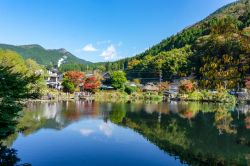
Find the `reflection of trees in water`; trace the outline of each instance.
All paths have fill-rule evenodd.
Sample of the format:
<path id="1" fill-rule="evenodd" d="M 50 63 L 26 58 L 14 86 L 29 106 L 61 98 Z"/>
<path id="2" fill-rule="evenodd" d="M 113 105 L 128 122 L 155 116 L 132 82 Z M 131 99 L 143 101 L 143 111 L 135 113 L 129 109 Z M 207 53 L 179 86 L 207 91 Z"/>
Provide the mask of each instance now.
<path id="1" fill-rule="evenodd" d="M 16 127 L 17 130 L 26 135 L 35 132 L 41 128 L 46 128 L 50 122 L 59 120 L 62 125 L 60 129 L 65 127 L 74 121 L 79 119 L 84 116 L 99 117 L 110 119 L 114 123 L 128 127 L 141 134 L 148 140 L 156 145 L 161 149 L 170 154 L 180 158 L 182 161 L 192 165 L 205 165 L 209 164 L 215 165 L 219 164 L 228 165 L 245 165 L 250 155 L 250 134 L 245 125 L 248 121 L 248 114 L 239 114 L 236 112 L 230 112 L 234 106 L 216 104 L 183 102 L 179 103 L 142 104 L 138 103 L 134 104 L 122 103 L 88 103 L 80 102 L 76 103 L 72 102 L 64 103 L 56 103 L 56 106 L 50 105 L 45 108 L 55 110 L 52 114 L 44 113 L 45 104 L 30 107 L 35 111 L 25 111 L 22 117 Z M 17 132 L 10 135 L 3 141 L 5 145 L 11 145 L 12 141 L 17 137 Z M 56 127 L 54 124 L 49 127 Z"/>
<path id="2" fill-rule="evenodd" d="M 233 106 L 228 105 L 208 104 L 194 104 L 194 109 L 192 109 L 192 104 L 182 104 L 176 107 L 179 108 L 177 112 L 172 113 L 170 108 L 170 113 L 166 114 L 161 114 L 161 121 L 158 120 L 159 112 L 148 113 L 144 111 L 140 112 L 134 112 L 128 111 L 122 122 L 116 123 L 130 128 L 141 134 L 148 140 L 153 143 L 166 152 L 179 158 L 184 162 L 193 165 L 247 165 L 250 157 L 250 134 L 246 128 L 244 123 L 245 115 L 241 113 L 239 117 L 237 112 L 231 112 Z M 189 112 L 191 112 L 193 116 L 188 116 Z"/>
<path id="3" fill-rule="evenodd" d="M 11 148 L 7 148 L 6 146 L 0 145 L 0 165 L 12 166 L 13 165 L 17 164 L 20 160 L 17 156 L 17 152 L 16 150 Z"/>
<path id="4" fill-rule="evenodd" d="M 99 107 L 98 103 L 90 102 L 79 101 L 75 102 L 69 102 L 63 103 L 63 116 L 68 120 L 72 121 L 80 119 L 81 117 L 88 116 L 95 117 L 99 116 Z"/>
<path id="5" fill-rule="evenodd" d="M 223 132 L 231 134 L 232 133 L 236 133 L 237 131 L 236 129 L 232 127 L 232 123 L 233 119 L 231 115 L 231 112 L 228 111 L 221 108 L 218 108 L 216 112 L 215 113 L 215 120 L 214 118 L 215 122 L 214 123 L 219 131 L 220 134 L 224 133 Z"/>
<path id="6" fill-rule="evenodd" d="M 19 113 L 22 108 L 22 106 L 20 104 L 12 102 L 11 99 L 4 99 L 4 101 L 0 102 L 0 139 L 3 138 L 4 138 L 8 135 L 14 132 L 15 130 L 15 126 L 17 123 L 17 118 L 19 115 Z"/>
<path id="7" fill-rule="evenodd" d="M 31 165 L 29 164 L 18 164 L 21 160 L 17 155 L 17 151 L 13 148 L 9 148 L 6 144 L 9 144 L 8 140 L 15 140 L 17 135 L 15 132 L 16 132 L 16 126 L 20 111 L 21 111 L 22 107 L 22 105 L 9 100 L 3 100 L 5 101 L 0 103 L 0 165 L 6 166 L 19 165 Z"/>
<path id="8" fill-rule="evenodd" d="M 110 119 L 113 123 L 118 123 L 122 122 L 123 118 L 125 117 L 126 113 L 124 110 L 118 109 L 114 109 L 116 110 L 112 110 L 109 115 Z"/>

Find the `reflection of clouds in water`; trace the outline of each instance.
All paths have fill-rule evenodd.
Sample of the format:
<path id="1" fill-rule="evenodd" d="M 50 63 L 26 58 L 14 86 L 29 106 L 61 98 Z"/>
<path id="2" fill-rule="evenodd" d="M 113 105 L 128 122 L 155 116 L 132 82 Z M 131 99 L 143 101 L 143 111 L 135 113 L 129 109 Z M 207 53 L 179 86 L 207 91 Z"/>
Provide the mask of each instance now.
<path id="1" fill-rule="evenodd" d="M 108 137 L 112 135 L 112 132 L 111 125 L 107 123 L 103 123 L 99 125 L 99 129 L 104 135 L 108 136 Z"/>
<path id="2" fill-rule="evenodd" d="M 81 135 L 86 136 L 88 136 L 92 134 L 93 132 L 94 134 L 94 130 L 90 129 L 83 129 L 85 128 L 81 129 L 80 130 Z"/>

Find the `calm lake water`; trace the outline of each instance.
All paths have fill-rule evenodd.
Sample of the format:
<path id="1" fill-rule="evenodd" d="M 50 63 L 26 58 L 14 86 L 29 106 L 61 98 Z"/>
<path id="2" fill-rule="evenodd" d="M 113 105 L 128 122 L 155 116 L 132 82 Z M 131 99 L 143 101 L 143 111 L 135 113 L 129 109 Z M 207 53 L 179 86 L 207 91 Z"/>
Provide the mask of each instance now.
<path id="1" fill-rule="evenodd" d="M 37 103 L 29 104 L 25 109 L 23 114 L 16 127 L 16 132 L 1 141 L 1 148 L 0 161 L 9 160 L 14 164 L 30 164 L 36 166 L 53 166 L 57 165 L 61 166 L 66 165 L 76 166 L 80 165 L 93 166 L 105 165 L 112 166 L 142 166 L 207 165 L 250 165 L 250 105 L 240 105 L 235 107 L 230 105 L 218 104 L 177 102 L 154 104 L 120 103 L 76 102 L 57 102 L 55 103 Z"/>

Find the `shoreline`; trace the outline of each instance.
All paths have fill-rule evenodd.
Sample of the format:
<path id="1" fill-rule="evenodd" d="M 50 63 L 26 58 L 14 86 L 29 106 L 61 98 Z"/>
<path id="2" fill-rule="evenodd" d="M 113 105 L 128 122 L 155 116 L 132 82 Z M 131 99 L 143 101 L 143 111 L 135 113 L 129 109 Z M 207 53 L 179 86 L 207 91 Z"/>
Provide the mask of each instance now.
<path id="1" fill-rule="evenodd" d="M 45 99 L 41 99 L 27 100 L 23 102 L 27 103 L 38 102 L 42 103 L 57 102 L 65 102 L 72 101 L 70 102 L 81 101 L 89 101 L 106 102 L 140 102 L 159 102 L 157 103 L 166 102 L 192 102 L 209 103 L 227 104 L 239 104 L 241 103 L 250 104 L 250 100 L 239 100 L 234 103 L 227 102 L 223 102 L 210 100 L 197 100 L 179 99 L 180 98 L 172 99 L 156 100 L 144 100 L 140 99 L 136 100 L 135 99 L 121 100 L 117 99 L 107 100 L 108 99 L 100 100 L 96 100 L 95 98 L 90 100 L 84 99 L 76 99 L 73 98 L 69 99 L 55 99 L 51 100 Z"/>
<path id="2" fill-rule="evenodd" d="M 215 94 L 206 94 L 202 96 L 197 96 L 191 97 L 193 96 L 189 95 L 193 93 L 187 93 L 185 94 L 179 93 L 175 96 L 164 95 L 164 93 L 154 92 L 149 92 L 151 91 L 145 92 L 136 92 L 129 94 L 125 92 L 119 91 L 114 91 L 116 90 L 112 91 L 99 91 L 89 96 L 79 96 L 78 92 L 73 93 L 75 94 L 68 94 L 63 92 L 53 91 L 50 92 L 50 95 L 44 95 L 39 99 L 30 99 L 23 101 L 26 102 L 49 102 L 72 101 L 90 101 L 113 102 L 155 102 L 174 101 L 197 102 L 221 103 L 229 103 L 233 104 L 244 103 L 250 103 L 250 101 L 248 98 L 246 99 L 241 98 L 234 95 L 229 94 L 225 91 L 223 95 L 227 95 L 223 97 Z"/>

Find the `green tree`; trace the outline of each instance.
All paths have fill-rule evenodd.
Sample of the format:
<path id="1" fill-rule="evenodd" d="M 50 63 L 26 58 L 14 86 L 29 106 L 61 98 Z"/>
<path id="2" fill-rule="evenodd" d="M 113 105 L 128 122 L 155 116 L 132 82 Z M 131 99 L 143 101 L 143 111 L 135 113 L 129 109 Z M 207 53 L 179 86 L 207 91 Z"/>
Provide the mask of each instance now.
<path id="1" fill-rule="evenodd" d="M 0 63 L 2 67 L 12 67 L 11 70 L 11 72 L 15 72 L 18 73 L 16 72 L 23 73 L 27 73 L 27 69 L 28 70 L 26 65 L 23 59 L 20 55 L 13 51 L 0 49 Z"/>
<path id="2" fill-rule="evenodd" d="M 4 50 L 0 50 L 0 89 L 0 128 L 0 139 L 6 137 L 11 134 L 15 131 L 15 127 L 18 118 L 23 107 L 22 100 L 30 98 L 38 98 L 40 95 L 39 91 L 33 90 L 33 85 L 36 85 L 39 76 L 31 73 L 27 75 L 27 67 L 24 62 L 21 56 L 16 53 L 12 51 Z"/>
<path id="3" fill-rule="evenodd" d="M 39 93 L 35 91 L 32 90 L 32 87 L 28 86 L 31 84 L 35 84 L 39 76 L 34 75 L 28 76 L 24 75 L 20 73 L 12 73 L 12 68 L 10 67 L 4 67 L 0 66 L 0 97 L 2 100 L 2 101 L 6 98 L 12 99 L 15 101 L 19 101 L 20 99 L 33 98 L 37 98 L 39 95 Z"/>
<path id="4" fill-rule="evenodd" d="M 31 91 L 42 94 L 44 89 L 46 88 L 46 85 L 44 79 L 46 71 L 46 69 L 38 64 L 34 60 L 30 59 L 28 59 L 24 61 L 22 57 L 18 54 L 15 52 L 7 50 L 1 50 L 0 48 L 0 63 L 2 67 L 10 67 L 10 72 L 15 73 L 20 73 L 25 76 L 29 77 L 36 74 L 37 78 L 35 82 L 30 82 L 29 86 Z"/>
<path id="5" fill-rule="evenodd" d="M 18 117 L 23 105 L 21 101 L 24 99 L 33 98 L 33 99 L 38 97 L 39 93 L 31 90 L 30 84 L 34 84 L 37 80 L 37 76 L 34 75 L 30 76 L 26 76 L 22 74 L 18 73 L 12 73 L 12 68 L 8 67 L 4 67 L 0 66 L 0 100 L 0 127 L 1 125 L 0 132 L 0 139 L 4 137 L 5 137 L 13 132 L 15 128 L 17 117 Z"/>
<path id="6" fill-rule="evenodd" d="M 64 92 L 73 93 L 74 93 L 75 89 L 74 83 L 73 83 L 69 80 L 65 78 L 62 83 L 63 89 Z"/>
<path id="7" fill-rule="evenodd" d="M 111 73 L 111 84 L 115 89 L 119 89 L 124 90 L 125 86 L 126 81 L 127 83 L 126 74 L 122 71 L 115 71 Z"/>
<path id="8" fill-rule="evenodd" d="M 45 68 L 37 63 L 37 62 L 31 59 L 27 59 L 26 61 L 25 59 L 25 65 L 27 66 L 28 72 L 27 70 L 26 75 L 30 76 L 33 75 L 37 75 L 37 79 L 38 78 L 35 83 L 36 84 L 30 84 L 30 87 L 32 87 L 32 90 L 38 92 L 42 94 L 45 90 L 47 86 L 46 85 L 45 80 L 44 82 L 46 75 L 47 77 L 47 72 Z"/>

